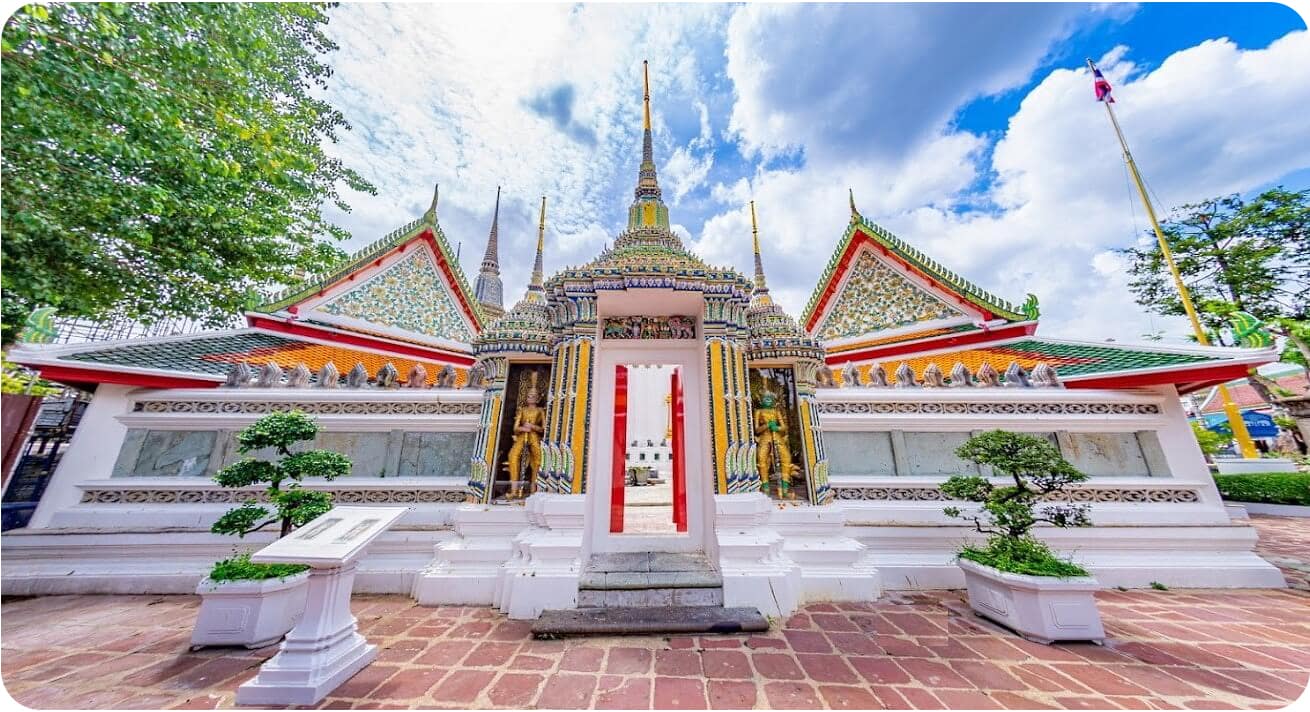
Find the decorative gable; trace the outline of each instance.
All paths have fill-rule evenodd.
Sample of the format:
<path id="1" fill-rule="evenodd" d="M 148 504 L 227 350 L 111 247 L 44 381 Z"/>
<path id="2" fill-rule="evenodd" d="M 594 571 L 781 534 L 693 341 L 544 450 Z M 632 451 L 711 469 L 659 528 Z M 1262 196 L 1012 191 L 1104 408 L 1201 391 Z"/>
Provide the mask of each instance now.
<path id="1" fill-rule="evenodd" d="M 471 343 L 475 334 L 463 312 L 452 296 L 451 286 L 447 284 L 428 249 L 415 249 L 392 264 L 383 268 L 360 284 L 315 306 L 313 311 L 336 317 L 345 317 L 369 324 L 462 343 Z"/>
<path id="2" fill-rule="evenodd" d="M 837 300 L 823 319 L 816 333 L 819 338 L 826 341 L 860 336 L 873 332 L 903 327 L 918 323 L 963 317 L 967 314 L 908 278 L 866 250 L 861 250 L 842 284 Z"/>

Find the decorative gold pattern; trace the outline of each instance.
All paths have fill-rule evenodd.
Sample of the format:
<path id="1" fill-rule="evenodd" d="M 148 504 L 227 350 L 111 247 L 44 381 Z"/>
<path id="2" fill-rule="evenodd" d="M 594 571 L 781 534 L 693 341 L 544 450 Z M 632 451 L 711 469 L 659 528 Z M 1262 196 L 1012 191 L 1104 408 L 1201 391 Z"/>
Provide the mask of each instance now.
<path id="1" fill-rule="evenodd" d="M 888 266 L 868 251 L 860 252 L 836 302 L 822 321 L 817 332 L 820 338 L 827 340 L 858 336 L 881 330 L 896 328 L 921 322 L 963 316 L 964 312 L 948 304 Z"/>

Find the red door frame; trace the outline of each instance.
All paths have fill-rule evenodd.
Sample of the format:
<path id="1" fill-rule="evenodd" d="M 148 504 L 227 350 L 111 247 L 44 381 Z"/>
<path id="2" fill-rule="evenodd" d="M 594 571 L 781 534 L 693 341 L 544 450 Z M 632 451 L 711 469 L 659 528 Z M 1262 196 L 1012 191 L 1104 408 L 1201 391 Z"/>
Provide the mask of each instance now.
<path id="1" fill-rule="evenodd" d="M 624 526 L 624 490 L 626 482 L 626 432 L 628 404 L 628 368 L 624 365 L 616 365 L 613 424 L 613 442 L 610 514 L 610 533 L 622 533 Z"/>
<path id="2" fill-rule="evenodd" d="M 682 386 L 680 376 L 680 367 L 675 367 L 671 376 L 671 403 L 673 424 L 671 445 L 673 462 L 672 469 L 673 521 L 678 532 L 688 532 L 684 434 L 684 403 Z"/>

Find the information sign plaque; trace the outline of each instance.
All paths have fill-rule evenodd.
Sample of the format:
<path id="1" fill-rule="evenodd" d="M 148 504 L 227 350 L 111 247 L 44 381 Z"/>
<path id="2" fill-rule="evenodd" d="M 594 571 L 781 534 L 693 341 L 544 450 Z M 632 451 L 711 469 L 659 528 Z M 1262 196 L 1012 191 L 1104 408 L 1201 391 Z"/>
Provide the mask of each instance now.
<path id="1" fill-rule="evenodd" d="M 315 703 L 374 660 L 378 652 L 356 631 L 356 621 L 349 608 L 352 587 L 358 560 L 369 544 L 396 522 L 409 508 L 392 506 L 385 507 L 343 506 L 334 508 L 254 554 L 250 559 L 257 563 L 305 564 L 311 567 L 304 617 L 287 635 L 276 655 L 265 662 L 257 676 L 237 689 L 236 703 L 251 705 L 307 705 Z"/>

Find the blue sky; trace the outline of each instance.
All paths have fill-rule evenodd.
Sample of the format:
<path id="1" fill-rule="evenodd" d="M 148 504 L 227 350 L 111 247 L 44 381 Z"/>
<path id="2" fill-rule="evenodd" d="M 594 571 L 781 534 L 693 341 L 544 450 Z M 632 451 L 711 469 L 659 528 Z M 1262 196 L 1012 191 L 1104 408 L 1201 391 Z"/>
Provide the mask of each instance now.
<path id="1" fill-rule="evenodd" d="M 352 214 L 339 216 L 361 247 L 423 211 L 435 180 L 442 184 L 441 222 L 471 278 L 482 255 L 497 184 L 503 187 L 500 235 L 507 302 L 520 296 L 530 268 L 537 200 L 548 196 L 547 271 L 588 260 L 622 228 L 639 161 L 641 60 L 651 62 L 657 165 L 673 222 L 689 246 L 709 262 L 750 269 L 750 237 L 746 201 L 756 199 L 771 287 L 782 305 L 799 314 L 846 223 L 846 190 L 853 187 L 862 212 L 986 288 L 1017 302 L 1032 291 L 1043 301 L 1043 335 L 1130 341 L 1157 330 L 1181 338 L 1186 324 L 1147 314 L 1126 295 L 1124 266 L 1113 250 L 1131 244 L 1147 226 L 1127 190 L 1118 150 L 1103 110 L 1093 99 L 1082 58 L 1096 58 L 1115 85 L 1121 119 L 1146 177 L 1167 207 L 1228 192 L 1249 192 L 1280 182 L 1297 189 L 1310 186 L 1310 75 L 1310 43 L 1299 15 L 1280 4 L 762 5 L 519 6 L 341 5 L 329 28 L 340 45 L 329 95 L 355 127 L 334 149 L 379 186 L 379 196 L 357 196 Z"/>

